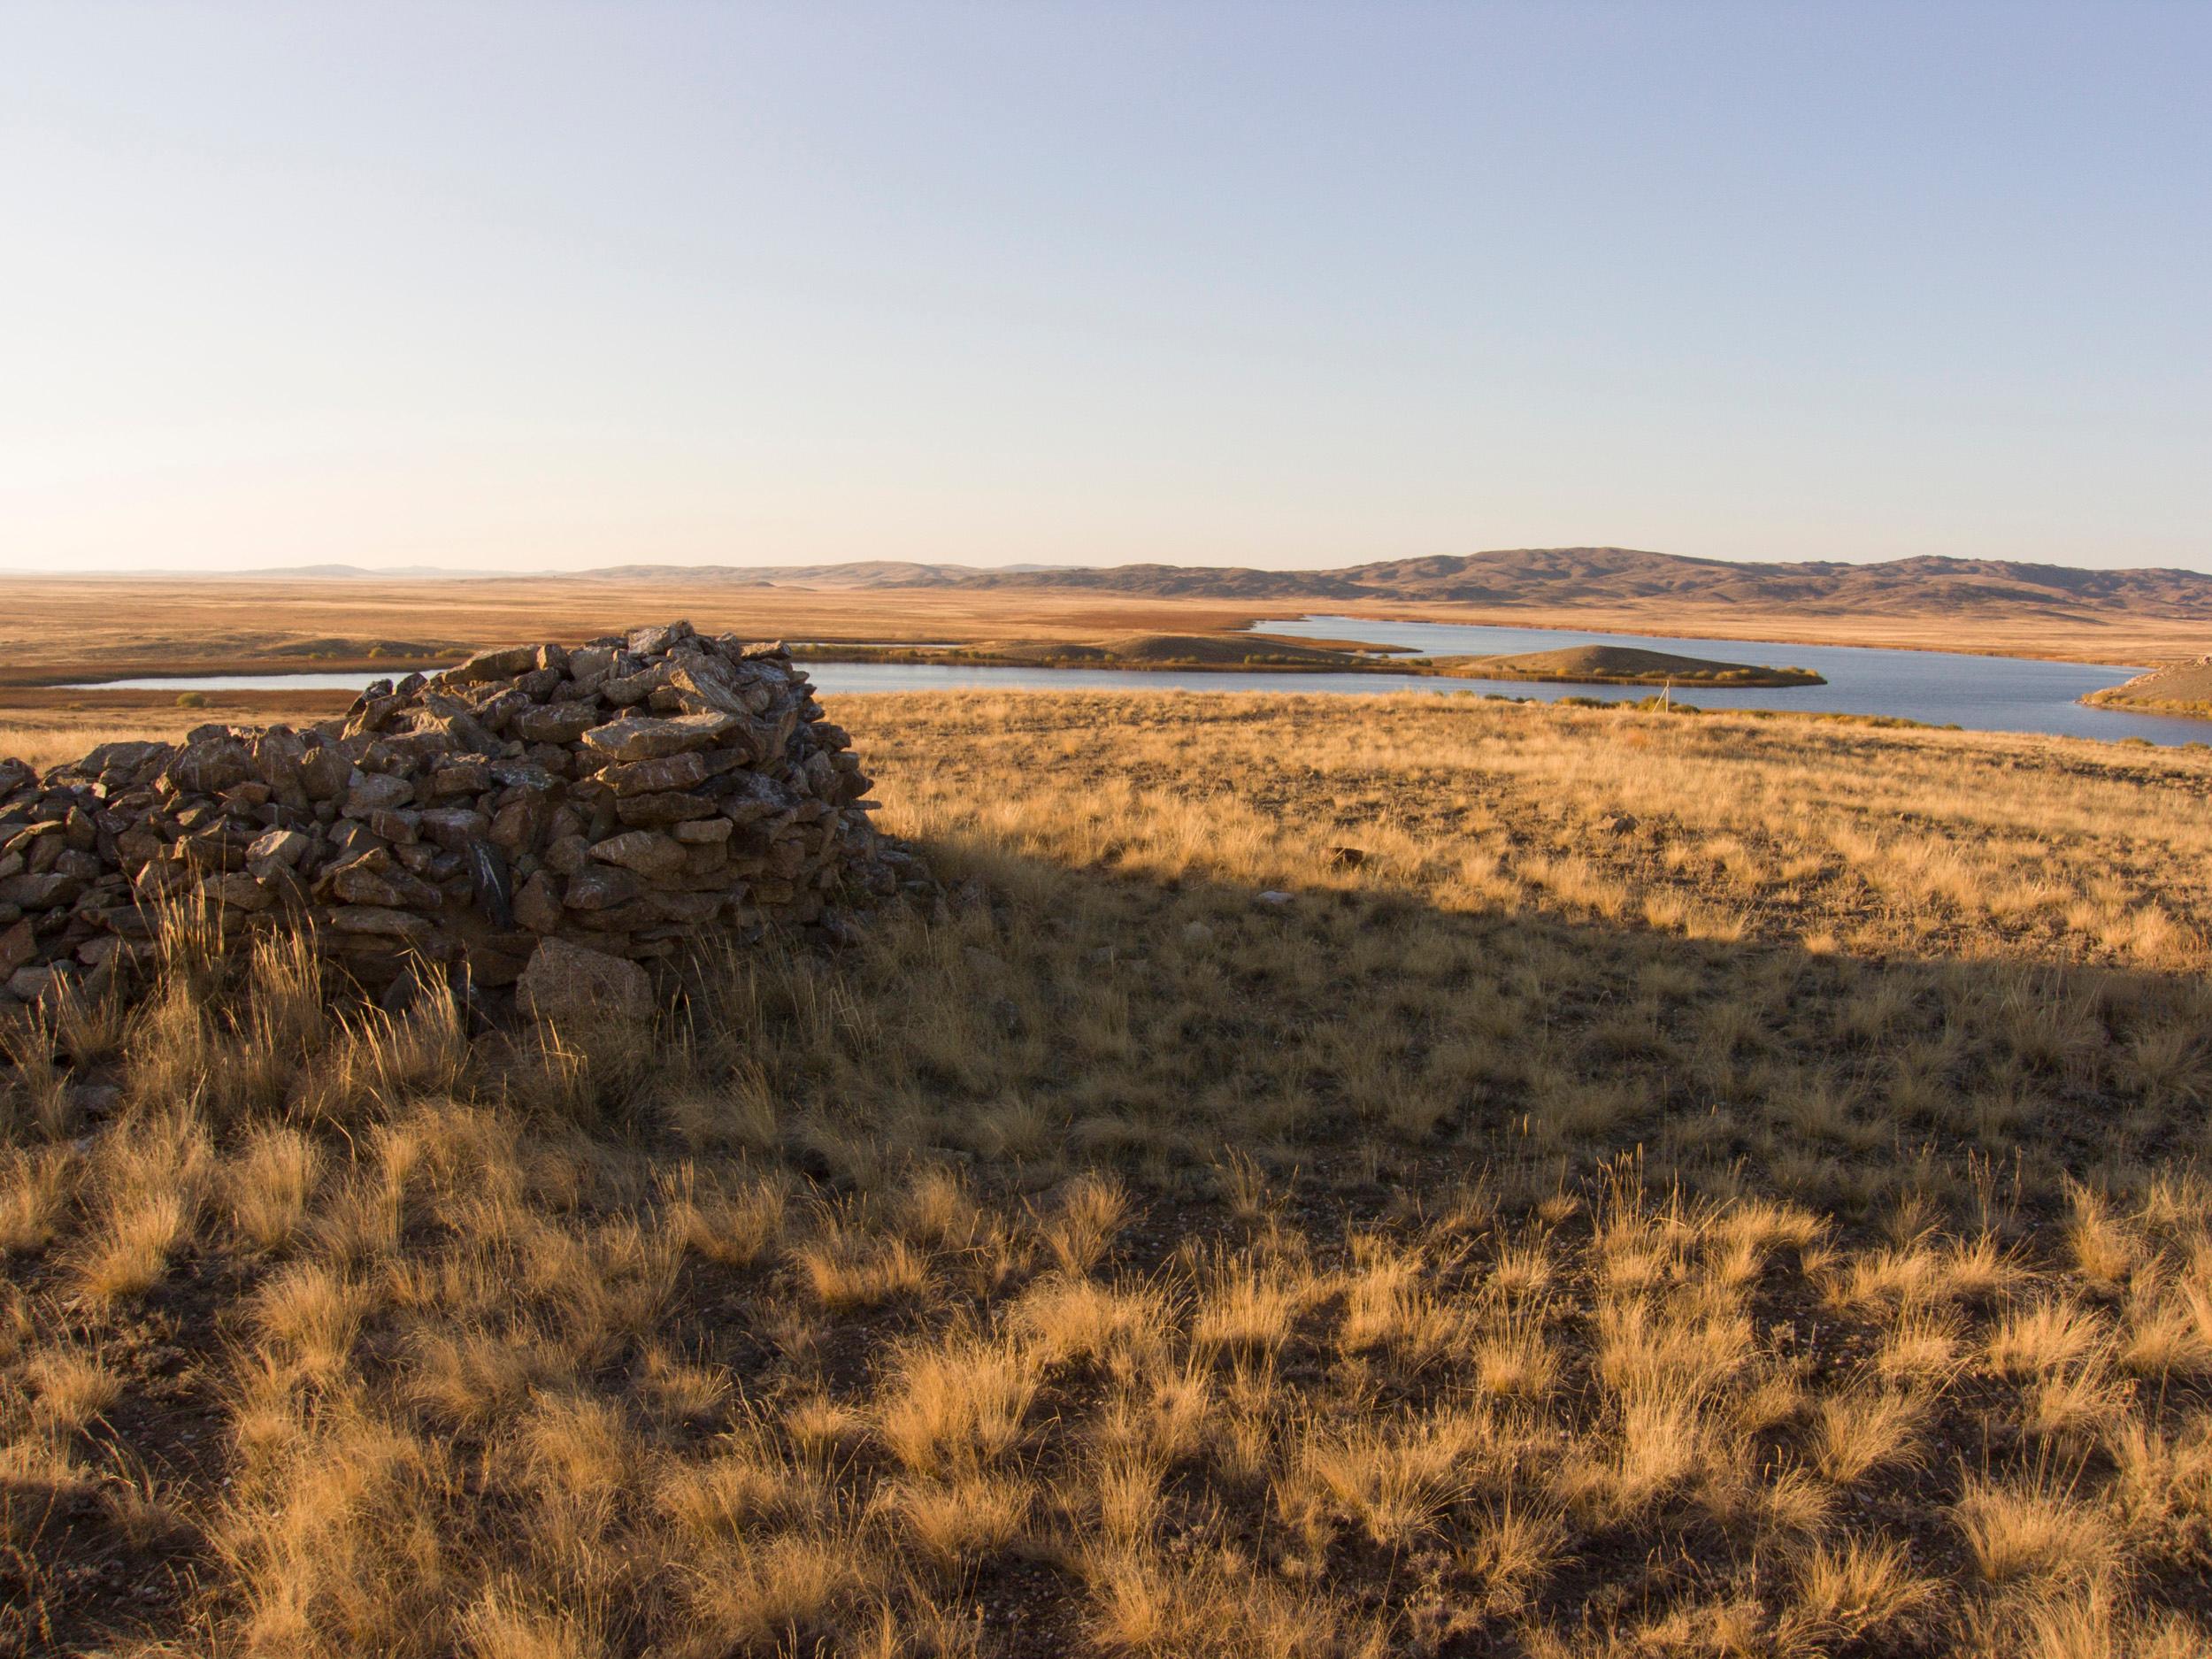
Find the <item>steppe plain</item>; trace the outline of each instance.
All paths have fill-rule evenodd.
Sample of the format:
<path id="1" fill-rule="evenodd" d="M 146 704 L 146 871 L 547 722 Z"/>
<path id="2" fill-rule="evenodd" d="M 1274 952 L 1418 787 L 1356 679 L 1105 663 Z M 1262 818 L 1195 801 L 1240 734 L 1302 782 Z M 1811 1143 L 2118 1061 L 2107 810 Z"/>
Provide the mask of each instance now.
<path id="1" fill-rule="evenodd" d="M 0 1163 L 0 1650 L 570 1657 L 602 1654 L 2198 1654 L 2212 1640 L 2212 755 L 2052 739 L 1451 699 L 1069 693 L 832 699 L 877 780 L 884 827 L 918 843 L 949 890 L 943 910 L 888 910 L 846 952 L 709 949 L 655 1028 L 482 1030 L 449 995 L 389 1010 L 338 1001 L 286 940 L 226 963 L 180 939 L 150 985 L 15 1033 Z M 12 583 L 0 750 L 56 762 L 97 737 L 334 712 L 343 695 L 164 697 L 40 690 L 41 680 L 254 665 L 386 671 L 417 648 L 572 637 L 666 617 L 795 638 L 1058 637 L 1222 627 L 1280 606 L 1048 593 L 863 594 L 612 583 L 351 585 Z M 2077 653 L 2031 618 L 1999 644 L 2122 660 L 2193 648 L 2181 623 Z M 1787 638 L 1783 618 L 1737 617 L 1731 633 Z"/>

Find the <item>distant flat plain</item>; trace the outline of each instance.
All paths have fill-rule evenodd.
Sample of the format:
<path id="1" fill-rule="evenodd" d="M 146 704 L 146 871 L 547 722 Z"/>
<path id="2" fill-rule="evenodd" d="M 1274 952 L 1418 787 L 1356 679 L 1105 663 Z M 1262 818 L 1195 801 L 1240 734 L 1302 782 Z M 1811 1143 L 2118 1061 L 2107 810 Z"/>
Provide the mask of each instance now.
<path id="1" fill-rule="evenodd" d="M 657 573 L 649 579 L 534 578 L 371 581 L 0 577 L 0 681 L 9 707 L 37 706 L 22 691 L 69 680 L 125 675 L 360 668 L 445 656 L 453 646 L 591 635 L 641 618 L 686 615 L 703 628 L 772 637 L 885 641 L 1087 637 L 1132 630 L 1193 633 L 1231 628 L 1301 608 L 1295 602 L 1160 596 L 1009 586 L 982 589 L 761 586 Z M 2203 619 L 2056 611 L 1877 613 L 1746 603 L 1703 603 L 1653 595 L 1569 606 L 1337 600 L 1302 608 L 1354 616 L 1940 650 L 2145 665 L 2203 652 L 2208 629 Z"/>

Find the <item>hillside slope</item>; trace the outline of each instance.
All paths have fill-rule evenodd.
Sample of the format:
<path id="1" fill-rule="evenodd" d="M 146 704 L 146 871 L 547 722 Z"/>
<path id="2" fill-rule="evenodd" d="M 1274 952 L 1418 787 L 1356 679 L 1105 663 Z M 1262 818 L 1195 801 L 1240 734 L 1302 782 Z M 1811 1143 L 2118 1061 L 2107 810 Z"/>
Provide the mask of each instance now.
<path id="1" fill-rule="evenodd" d="M 856 589 L 1075 590 L 1127 595 L 1248 600 L 1438 603 L 1533 609 L 1662 602 L 1690 606 L 1786 607 L 1809 614 L 2132 617 L 2212 620 L 2212 575 L 2178 569 L 2096 570 L 2008 561 L 1917 557 L 1878 563 L 1729 561 L 1617 548 L 1505 549 L 1371 563 L 1327 570 L 1285 571 L 1148 564 L 1101 567 L 993 569 L 886 560 L 832 565 L 730 568 L 714 572 L 733 581 Z M 660 572 L 696 580 L 710 575 L 698 568 L 629 565 L 590 574 L 631 580 Z"/>

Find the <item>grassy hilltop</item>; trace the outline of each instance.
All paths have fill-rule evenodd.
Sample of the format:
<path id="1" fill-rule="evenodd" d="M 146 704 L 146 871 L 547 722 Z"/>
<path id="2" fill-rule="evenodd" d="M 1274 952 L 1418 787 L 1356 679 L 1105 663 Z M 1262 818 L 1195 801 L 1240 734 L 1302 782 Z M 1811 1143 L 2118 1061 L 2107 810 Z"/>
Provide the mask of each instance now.
<path id="1" fill-rule="evenodd" d="M 898 833 L 916 837 L 956 896 L 943 915 L 896 914 L 842 955 L 704 953 L 695 993 L 651 1029 L 480 1030 L 443 995 L 392 1010 L 330 1003 L 308 956 L 279 940 L 228 974 L 183 936 L 147 992 L 15 1033 L 0 1170 L 0 1651 L 470 1655 L 497 1659 L 618 1655 L 2193 1655 L 2212 1639 L 2212 1186 L 2206 1182 L 2212 757 L 2053 740 L 1436 699 L 1087 694 L 834 698 Z"/>

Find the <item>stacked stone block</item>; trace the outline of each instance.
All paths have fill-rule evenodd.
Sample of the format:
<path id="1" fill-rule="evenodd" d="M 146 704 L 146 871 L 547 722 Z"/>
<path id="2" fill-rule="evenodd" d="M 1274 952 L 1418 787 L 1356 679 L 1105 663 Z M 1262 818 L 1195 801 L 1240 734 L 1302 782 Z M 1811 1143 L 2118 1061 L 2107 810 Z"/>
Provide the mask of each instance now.
<path id="1" fill-rule="evenodd" d="M 680 621 L 568 648 L 553 643 L 482 651 L 444 672 L 369 685 L 343 719 L 318 729 L 199 727 L 181 743 L 111 742 L 39 780 L 20 761 L 0 761 L 0 983 L 7 998 L 31 1002 L 101 980 L 146 953 L 165 912 L 204 912 L 227 935 L 304 919 L 323 945 L 373 987 L 416 959 L 463 965 L 480 987 L 513 983 L 544 939 L 635 962 L 670 957 L 714 931 L 783 924 L 846 935 L 852 904 L 929 887 L 926 867 L 871 829 L 870 779 L 784 647 L 699 634 Z"/>

